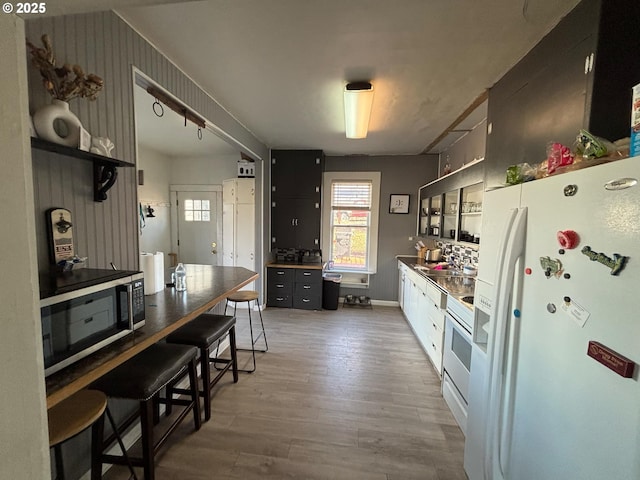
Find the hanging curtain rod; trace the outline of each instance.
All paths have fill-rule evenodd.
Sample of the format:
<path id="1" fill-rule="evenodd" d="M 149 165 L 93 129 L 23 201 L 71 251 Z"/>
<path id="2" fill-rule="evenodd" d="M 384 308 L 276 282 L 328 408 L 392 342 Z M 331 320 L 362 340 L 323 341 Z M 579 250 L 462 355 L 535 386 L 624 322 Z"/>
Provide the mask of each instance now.
<path id="1" fill-rule="evenodd" d="M 184 118 L 186 126 L 186 119 L 192 122 L 201 128 L 205 128 L 205 121 L 192 111 L 182 104 L 170 97 L 161 90 L 152 86 L 147 86 L 146 91 L 151 95 L 175 112 Z"/>

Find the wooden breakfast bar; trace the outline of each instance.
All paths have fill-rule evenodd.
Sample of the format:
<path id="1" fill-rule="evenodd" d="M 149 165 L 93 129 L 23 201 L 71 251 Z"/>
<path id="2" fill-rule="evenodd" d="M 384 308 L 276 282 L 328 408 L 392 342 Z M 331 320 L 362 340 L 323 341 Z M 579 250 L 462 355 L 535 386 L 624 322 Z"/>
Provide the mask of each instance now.
<path id="1" fill-rule="evenodd" d="M 145 324 L 142 328 L 63 369 L 46 378 L 47 407 L 50 408 L 84 388 L 100 377 L 131 358 L 143 350 L 161 340 L 174 331 L 213 307 L 232 293 L 258 278 L 258 273 L 239 267 L 227 267 L 204 265 L 187 265 L 187 292 L 178 292 L 173 288 L 166 288 L 156 294 L 145 296 Z"/>

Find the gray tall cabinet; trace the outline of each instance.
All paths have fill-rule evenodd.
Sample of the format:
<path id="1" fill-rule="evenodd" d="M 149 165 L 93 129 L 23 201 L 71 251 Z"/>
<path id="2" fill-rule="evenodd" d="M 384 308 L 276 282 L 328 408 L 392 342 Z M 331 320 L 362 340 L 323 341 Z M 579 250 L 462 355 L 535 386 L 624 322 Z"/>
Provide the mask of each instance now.
<path id="1" fill-rule="evenodd" d="M 271 158 L 271 248 L 292 248 L 310 250 L 316 250 L 320 248 L 322 174 L 324 166 L 324 153 L 320 150 L 272 150 Z"/>

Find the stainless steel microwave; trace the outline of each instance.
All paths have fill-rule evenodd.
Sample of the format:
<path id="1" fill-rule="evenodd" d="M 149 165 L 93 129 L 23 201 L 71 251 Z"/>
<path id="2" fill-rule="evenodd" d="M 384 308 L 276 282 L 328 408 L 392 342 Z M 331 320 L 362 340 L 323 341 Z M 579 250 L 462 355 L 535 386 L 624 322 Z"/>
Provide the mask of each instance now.
<path id="1" fill-rule="evenodd" d="M 45 376 L 50 375 L 109 344 L 125 336 L 144 325 L 145 321 L 144 278 L 142 273 L 134 273 L 127 276 L 41 299 L 40 304 L 41 309 L 42 335 L 45 369 Z"/>

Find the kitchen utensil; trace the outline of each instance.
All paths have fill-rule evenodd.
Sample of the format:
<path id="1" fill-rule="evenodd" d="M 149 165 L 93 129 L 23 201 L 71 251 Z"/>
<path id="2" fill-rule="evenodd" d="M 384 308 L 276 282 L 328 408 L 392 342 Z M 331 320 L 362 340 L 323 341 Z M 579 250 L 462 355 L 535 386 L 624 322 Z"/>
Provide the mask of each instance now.
<path id="1" fill-rule="evenodd" d="M 440 260 L 441 253 L 441 249 L 437 248 L 435 249 L 428 249 L 425 254 L 425 261 L 429 261 L 431 262 Z"/>

